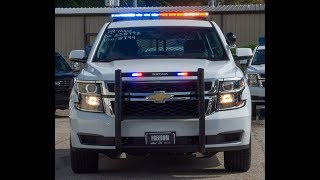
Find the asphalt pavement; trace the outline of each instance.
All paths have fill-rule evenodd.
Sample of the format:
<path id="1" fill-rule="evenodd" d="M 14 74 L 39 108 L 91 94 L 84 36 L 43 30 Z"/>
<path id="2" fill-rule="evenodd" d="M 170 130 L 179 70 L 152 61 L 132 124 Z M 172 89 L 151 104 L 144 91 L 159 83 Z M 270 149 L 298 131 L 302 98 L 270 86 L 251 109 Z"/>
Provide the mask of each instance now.
<path id="1" fill-rule="evenodd" d="M 240 173 L 231 173 L 224 170 L 223 159 L 223 153 L 221 152 L 210 158 L 196 158 L 192 156 L 182 156 L 153 156 L 147 157 L 127 156 L 127 159 L 111 159 L 103 155 L 100 155 L 99 162 L 99 171 L 94 174 L 76 174 L 72 172 L 70 165 L 69 142 L 69 133 L 70 127 L 68 115 L 68 110 L 57 110 L 55 116 L 55 179 L 90 179 L 94 180 L 109 179 L 113 180 L 114 179 L 210 179 L 223 180 L 230 179 L 245 180 L 249 179 L 256 180 L 261 180 L 265 179 L 265 120 L 252 121 L 252 152 L 251 167 L 248 172 Z"/>

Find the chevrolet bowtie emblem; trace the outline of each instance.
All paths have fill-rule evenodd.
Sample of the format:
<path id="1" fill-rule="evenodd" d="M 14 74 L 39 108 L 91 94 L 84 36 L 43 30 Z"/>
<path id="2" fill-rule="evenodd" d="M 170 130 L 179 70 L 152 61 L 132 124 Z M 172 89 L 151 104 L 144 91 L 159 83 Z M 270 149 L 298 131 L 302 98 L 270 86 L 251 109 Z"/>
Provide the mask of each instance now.
<path id="1" fill-rule="evenodd" d="M 173 97 L 175 95 L 165 94 L 165 91 L 155 91 L 153 95 L 151 95 L 145 99 L 150 100 L 152 100 L 156 103 L 163 103 L 167 100 Z"/>

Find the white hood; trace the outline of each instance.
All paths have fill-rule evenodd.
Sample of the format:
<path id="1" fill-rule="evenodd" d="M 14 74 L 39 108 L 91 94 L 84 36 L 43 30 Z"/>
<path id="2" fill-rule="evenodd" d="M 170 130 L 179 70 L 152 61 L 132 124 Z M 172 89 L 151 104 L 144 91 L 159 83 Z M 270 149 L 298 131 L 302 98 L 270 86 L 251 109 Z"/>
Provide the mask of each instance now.
<path id="1" fill-rule="evenodd" d="M 259 65 L 252 65 L 248 66 L 247 71 L 247 73 L 253 73 L 264 74 L 265 72 L 265 64 L 261 64 Z"/>
<path id="2" fill-rule="evenodd" d="M 224 78 L 235 77 L 236 75 L 237 68 L 232 60 L 228 61 L 211 61 L 203 59 L 138 59 L 134 60 L 118 60 L 107 63 L 104 62 L 102 63 L 89 62 L 84 70 L 80 74 L 77 79 L 86 80 L 114 80 L 114 73 L 116 69 L 121 69 L 123 73 L 128 72 L 184 72 L 197 71 L 198 68 L 203 68 L 205 72 L 205 79 L 218 78 Z M 163 79 L 167 80 L 172 79 L 187 79 L 192 77 L 142 77 L 138 80 Z M 131 80 L 137 80 L 135 76 Z"/>

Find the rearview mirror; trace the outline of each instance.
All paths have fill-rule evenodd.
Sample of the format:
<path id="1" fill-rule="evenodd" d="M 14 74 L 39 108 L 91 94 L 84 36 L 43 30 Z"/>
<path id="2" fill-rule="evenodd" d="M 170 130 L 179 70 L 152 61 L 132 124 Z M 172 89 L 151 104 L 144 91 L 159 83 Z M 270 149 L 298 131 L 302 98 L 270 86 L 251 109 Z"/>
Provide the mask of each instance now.
<path id="1" fill-rule="evenodd" d="M 84 50 L 72 50 L 69 55 L 69 60 L 72 61 L 77 62 L 86 63 L 86 55 Z"/>

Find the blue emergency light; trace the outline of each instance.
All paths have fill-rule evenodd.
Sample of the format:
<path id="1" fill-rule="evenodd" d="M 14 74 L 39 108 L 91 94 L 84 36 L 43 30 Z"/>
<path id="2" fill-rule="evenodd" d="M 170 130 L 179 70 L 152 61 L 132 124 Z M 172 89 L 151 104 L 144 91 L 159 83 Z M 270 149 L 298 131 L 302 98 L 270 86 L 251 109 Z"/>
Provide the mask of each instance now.
<path id="1" fill-rule="evenodd" d="M 160 13 L 153 12 L 149 13 L 151 12 L 147 13 L 125 13 L 111 14 L 111 17 L 116 18 L 122 18 L 133 17 L 131 18 L 140 17 L 159 17 L 160 15 Z"/>

